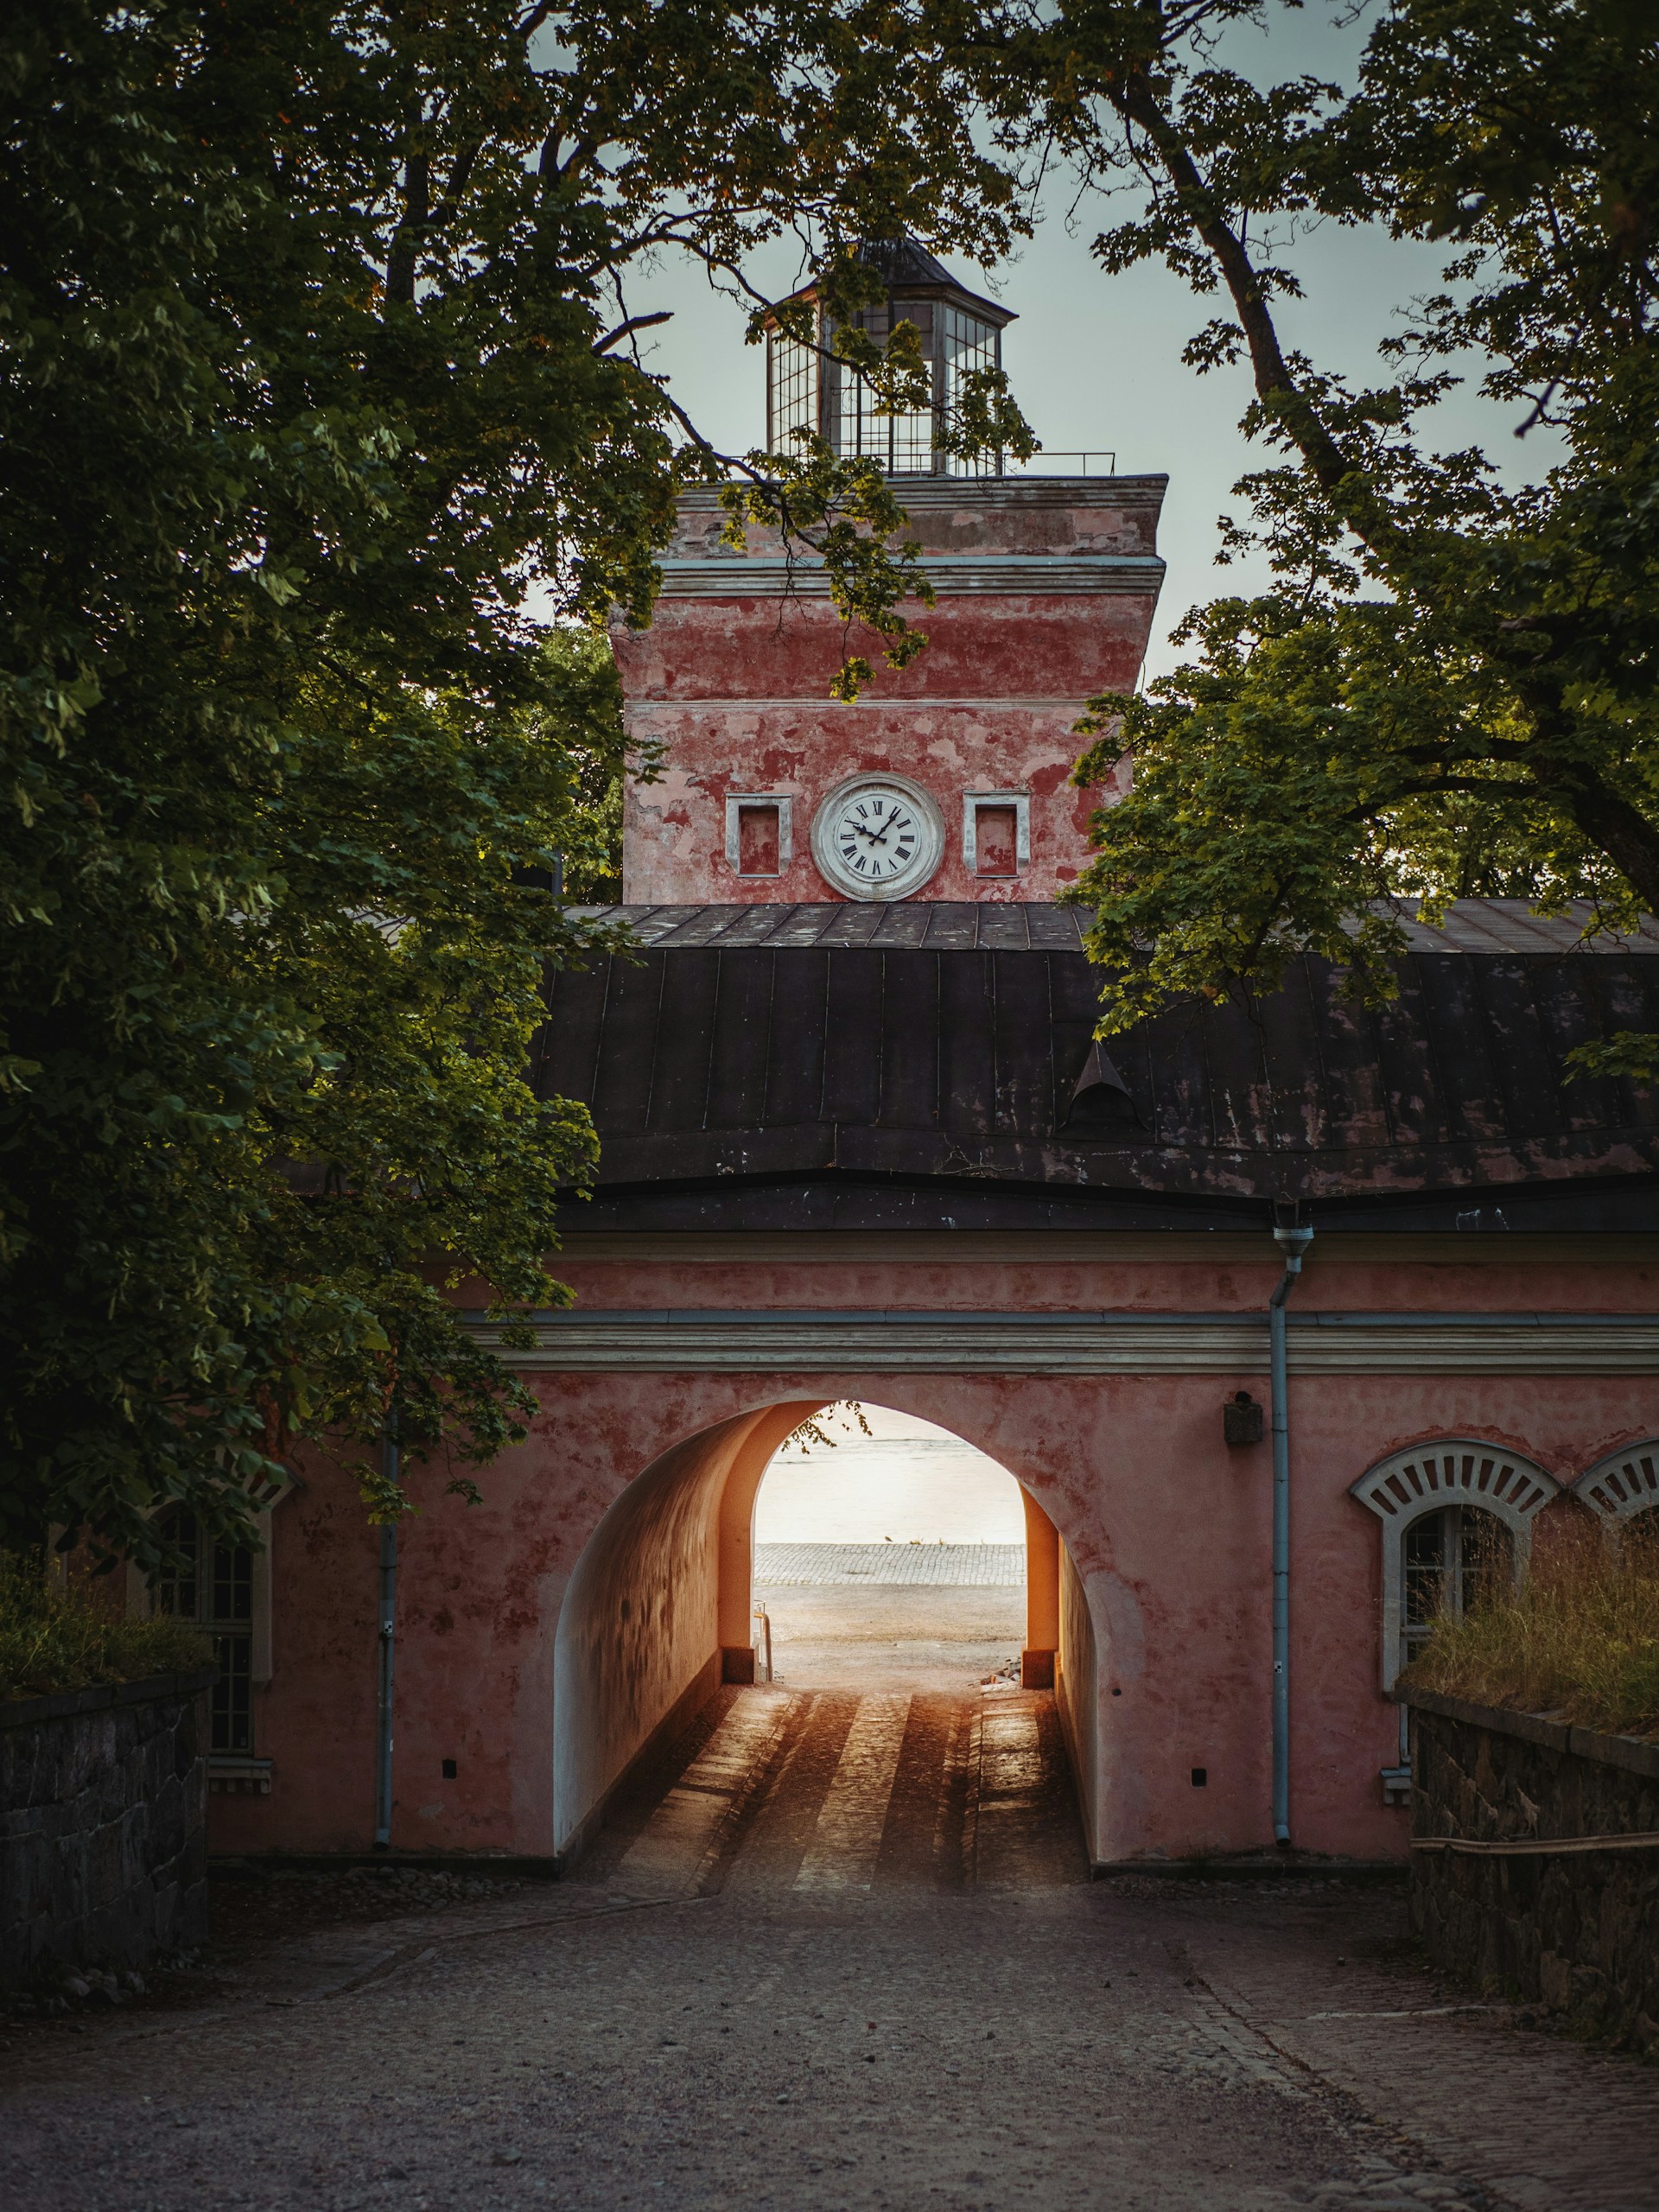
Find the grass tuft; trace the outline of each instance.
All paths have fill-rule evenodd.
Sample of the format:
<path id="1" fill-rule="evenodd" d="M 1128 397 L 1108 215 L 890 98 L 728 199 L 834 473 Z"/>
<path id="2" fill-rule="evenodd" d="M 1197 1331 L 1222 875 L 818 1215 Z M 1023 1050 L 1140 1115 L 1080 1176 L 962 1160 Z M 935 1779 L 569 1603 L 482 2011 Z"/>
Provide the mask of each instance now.
<path id="1" fill-rule="evenodd" d="M 38 1563 L 0 1553 L 0 1700 L 67 1691 L 162 1674 L 194 1671 L 211 1662 L 211 1646 L 193 1627 L 168 1617 L 137 1621 L 104 1609 L 84 1587 L 55 1588 L 46 1580 Z"/>
<path id="2" fill-rule="evenodd" d="M 1649 1535 L 1638 1526 L 1628 1529 L 1618 1550 L 1605 1544 L 1600 1529 L 1540 1529 L 1531 1570 L 1518 1592 L 1491 1589 L 1461 1621 L 1441 1622 L 1402 1679 L 1406 1685 L 1509 1709 L 1546 1713 L 1601 1732 L 1659 1738 L 1659 1534 Z"/>

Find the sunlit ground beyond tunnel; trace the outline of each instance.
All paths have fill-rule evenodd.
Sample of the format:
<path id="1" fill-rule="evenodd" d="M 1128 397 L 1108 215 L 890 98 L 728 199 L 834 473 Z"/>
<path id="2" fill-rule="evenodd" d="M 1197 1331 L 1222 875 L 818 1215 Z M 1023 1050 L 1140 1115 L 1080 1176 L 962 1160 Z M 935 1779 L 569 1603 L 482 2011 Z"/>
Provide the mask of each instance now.
<path id="1" fill-rule="evenodd" d="M 806 1436 L 779 1450 L 760 1488 L 755 1513 L 754 1592 L 762 1642 L 769 1624 L 773 1680 L 793 1688 L 899 1689 L 957 1693 L 1014 1682 L 1026 1624 L 1025 1522 L 1019 1486 L 1005 1469 L 961 1439 L 918 1418 L 871 1405 L 861 1409 L 868 1435 L 855 1417 L 838 1408 L 819 1417 L 830 1445 Z"/>

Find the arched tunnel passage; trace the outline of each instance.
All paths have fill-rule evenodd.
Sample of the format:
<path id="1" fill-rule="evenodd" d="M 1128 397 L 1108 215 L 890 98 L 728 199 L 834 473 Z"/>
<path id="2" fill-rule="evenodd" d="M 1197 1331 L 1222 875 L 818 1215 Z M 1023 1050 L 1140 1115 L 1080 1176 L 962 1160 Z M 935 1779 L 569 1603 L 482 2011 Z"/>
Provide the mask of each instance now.
<path id="1" fill-rule="evenodd" d="M 1086 1874 L 1096 1707 L 1095 1643 L 1086 1597 L 1057 1529 L 1028 1487 L 1018 1490 L 1025 1556 L 1018 1666 L 991 1683 L 911 1679 L 872 1667 L 868 1681 L 767 1681 L 755 1661 L 755 1502 L 779 1447 L 828 1402 L 792 1397 L 760 1407 L 684 1438 L 645 1468 L 616 1499 L 586 1547 L 563 1595 L 555 1647 L 554 1803 L 556 1847 L 564 1866 L 636 1886 L 686 1890 L 737 1877 L 830 1887 L 889 1880 L 1051 1882 Z M 834 1487 L 835 1452 L 816 1461 L 826 1491 Z"/>

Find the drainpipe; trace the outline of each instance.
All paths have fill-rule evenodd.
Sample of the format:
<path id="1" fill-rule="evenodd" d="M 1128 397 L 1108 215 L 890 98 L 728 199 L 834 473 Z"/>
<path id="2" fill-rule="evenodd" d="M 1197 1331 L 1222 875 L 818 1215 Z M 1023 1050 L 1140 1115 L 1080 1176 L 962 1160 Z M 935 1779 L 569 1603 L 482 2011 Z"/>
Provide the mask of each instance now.
<path id="1" fill-rule="evenodd" d="M 1313 1235 L 1312 1229 L 1274 1228 L 1274 1238 L 1285 1255 L 1284 1274 L 1269 1302 L 1273 1479 L 1272 1578 L 1273 1679 L 1272 1690 L 1272 1808 L 1276 1845 L 1289 1847 L 1289 1688 L 1288 1669 L 1290 1550 L 1289 1445 L 1287 1404 L 1286 1303 Z"/>
<path id="2" fill-rule="evenodd" d="M 396 1520 L 385 1522 L 380 1529 L 379 1586 L 378 1674 L 375 1850 L 390 1848 L 392 1797 L 392 1735 L 397 1547 Z M 398 1480 L 399 1455 L 395 1411 L 389 1414 L 382 1440 L 382 1476 L 388 1487 Z"/>

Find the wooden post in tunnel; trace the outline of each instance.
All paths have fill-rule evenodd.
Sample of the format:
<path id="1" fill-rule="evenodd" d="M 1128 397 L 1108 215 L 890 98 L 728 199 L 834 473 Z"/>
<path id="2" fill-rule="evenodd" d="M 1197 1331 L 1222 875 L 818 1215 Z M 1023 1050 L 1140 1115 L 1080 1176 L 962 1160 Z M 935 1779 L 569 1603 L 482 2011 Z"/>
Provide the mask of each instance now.
<path id="1" fill-rule="evenodd" d="M 718 1542 L 718 1624 L 721 1681 L 729 1683 L 752 1683 L 756 1676 L 752 1622 L 753 1584 L 753 1523 L 755 1497 L 773 1452 L 805 1417 L 820 1410 L 823 1401 L 789 1402 L 768 1409 L 760 1419 L 735 1457 L 721 1497 Z"/>
<path id="2" fill-rule="evenodd" d="M 1021 1654 L 1020 1679 L 1023 1688 L 1053 1688 L 1055 1681 L 1055 1656 L 1059 1637 L 1059 1542 L 1058 1529 L 1030 1492 L 1021 1486 L 1026 1525 L 1027 1612 L 1026 1645 Z"/>

